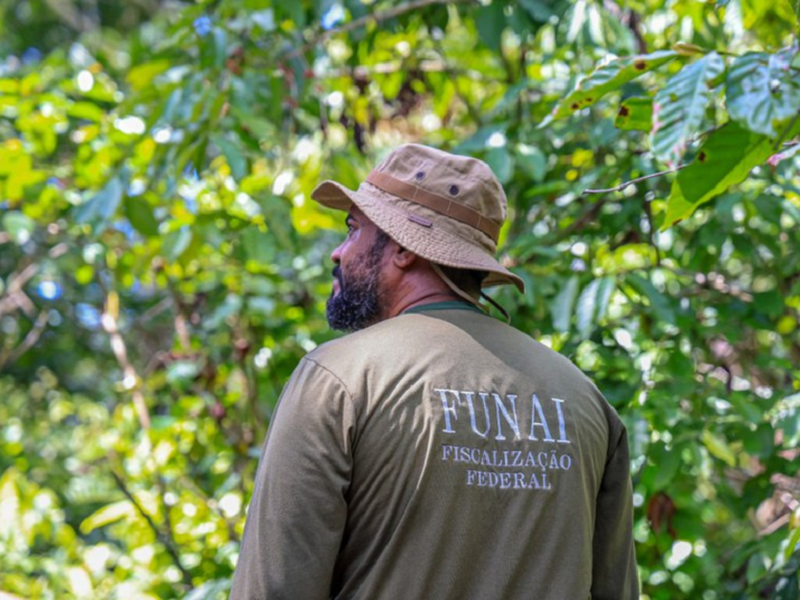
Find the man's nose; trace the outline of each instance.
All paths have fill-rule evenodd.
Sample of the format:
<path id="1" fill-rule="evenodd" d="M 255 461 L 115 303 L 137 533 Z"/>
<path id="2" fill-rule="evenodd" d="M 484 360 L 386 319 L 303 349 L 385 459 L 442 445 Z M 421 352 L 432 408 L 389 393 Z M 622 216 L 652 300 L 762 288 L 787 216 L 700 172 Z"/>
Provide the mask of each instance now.
<path id="1" fill-rule="evenodd" d="M 330 256 L 332 262 L 338 265 L 340 263 L 341 259 L 341 255 L 343 243 L 333 250 Z"/>

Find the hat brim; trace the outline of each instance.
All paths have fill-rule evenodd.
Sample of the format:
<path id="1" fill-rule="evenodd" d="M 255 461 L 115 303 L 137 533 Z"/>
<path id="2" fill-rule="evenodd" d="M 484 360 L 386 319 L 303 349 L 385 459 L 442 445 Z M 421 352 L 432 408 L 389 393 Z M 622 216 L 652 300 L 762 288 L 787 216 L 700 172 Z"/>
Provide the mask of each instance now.
<path id="1" fill-rule="evenodd" d="M 377 226 L 403 247 L 432 262 L 449 267 L 485 271 L 489 274 L 483 282 L 483 287 L 512 284 L 522 293 L 525 289 L 525 284 L 521 278 L 501 265 L 484 246 L 469 241 L 470 235 L 459 235 L 459 230 L 470 226 L 447 219 L 430 210 L 388 193 L 366 182 L 361 185 L 358 190 L 351 190 L 335 181 L 328 180 L 319 184 L 310 196 L 321 205 L 338 210 L 348 211 L 353 203 Z M 429 218 L 411 220 L 421 215 Z"/>

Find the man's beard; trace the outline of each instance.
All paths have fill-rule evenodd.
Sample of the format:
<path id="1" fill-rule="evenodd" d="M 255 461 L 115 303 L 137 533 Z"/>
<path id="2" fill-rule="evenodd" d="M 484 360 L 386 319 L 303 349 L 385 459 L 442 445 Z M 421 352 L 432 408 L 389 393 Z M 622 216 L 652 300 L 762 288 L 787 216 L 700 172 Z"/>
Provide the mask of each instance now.
<path id="1" fill-rule="evenodd" d="M 382 256 L 389 237 L 379 229 L 372 246 L 363 256 L 350 261 L 351 270 L 345 281 L 339 264 L 333 270 L 333 276 L 339 281 L 339 294 L 332 293 L 326 304 L 326 314 L 329 325 L 332 329 L 351 332 L 363 329 L 379 321 L 383 308 L 379 295 L 379 284 Z"/>

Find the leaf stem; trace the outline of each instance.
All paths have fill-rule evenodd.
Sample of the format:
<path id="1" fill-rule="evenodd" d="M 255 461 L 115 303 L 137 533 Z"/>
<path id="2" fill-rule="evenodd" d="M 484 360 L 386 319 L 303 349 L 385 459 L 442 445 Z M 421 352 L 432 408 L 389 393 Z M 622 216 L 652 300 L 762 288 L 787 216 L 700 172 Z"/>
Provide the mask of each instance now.
<path id="1" fill-rule="evenodd" d="M 675 168 L 650 174 L 631 180 L 612 188 L 602 189 L 587 189 L 583 191 L 583 194 L 602 194 L 622 191 L 628 187 L 637 183 L 653 178 L 659 177 L 671 173 L 676 172 L 688 166 L 686 163 Z"/>

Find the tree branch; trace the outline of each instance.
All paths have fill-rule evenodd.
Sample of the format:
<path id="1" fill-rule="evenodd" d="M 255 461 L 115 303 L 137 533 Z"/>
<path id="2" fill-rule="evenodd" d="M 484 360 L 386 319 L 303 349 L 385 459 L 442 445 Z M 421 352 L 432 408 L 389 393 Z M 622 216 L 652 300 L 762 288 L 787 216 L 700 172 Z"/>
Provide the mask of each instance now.
<path id="1" fill-rule="evenodd" d="M 112 467 L 110 471 L 117 486 L 145 520 L 158 539 L 164 546 L 178 569 L 181 571 L 184 583 L 191 589 L 194 587 L 192 582 L 191 575 L 183 566 L 177 549 L 174 540 L 167 536 L 157 525 L 136 499 L 128 488 L 123 479 Z"/>
<path id="2" fill-rule="evenodd" d="M 323 43 L 333 36 L 340 33 L 345 33 L 365 26 L 371 21 L 377 23 L 397 17 L 406 13 L 424 8 L 431 5 L 442 4 L 469 3 L 477 3 L 476 0 L 413 0 L 408 2 L 387 10 L 362 17 L 349 22 L 340 27 L 329 29 L 314 39 L 289 53 L 285 57 L 289 59 L 297 58 L 316 46 Z"/>
<path id="3" fill-rule="evenodd" d="M 16 349 L 12 350 L 7 347 L 0 350 L 0 372 L 9 363 L 14 363 L 38 341 L 47 324 L 50 315 L 50 311 L 46 309 L 40 312 L 33 326 L 30 330 L 21 344 Z"/>
<path id="4" fill-rule="evenodd" d="M 107 296 L 106 307 L 101 319 L 102 328 L 109 334 L 112 350 L 123 372 L 123 387 L 132 390 L 132 397 L 139 421 L 143 429 L 148 429 L 150 425 L 149 412 L 140 387 L 140 378 L 128 357 L 126 345 L 120 333 L 117 320 L 118 298 L 112 301 L 112 294 L 117 295 L 113 292 L 109 292 Z"/>
<path id="5" fill-rule="evenodd" d="M 617 192 L 621 191 L 632 185 L 653 178 L 659 177 L 671 173 L 676 172 L 684 168 L 689 165 L 686 164 L 677 166 L 676 168 L 650 174 L 628 181 L 616 187 L 604 189 L 585 189 L 582 194 L 601 194 Z"/>

